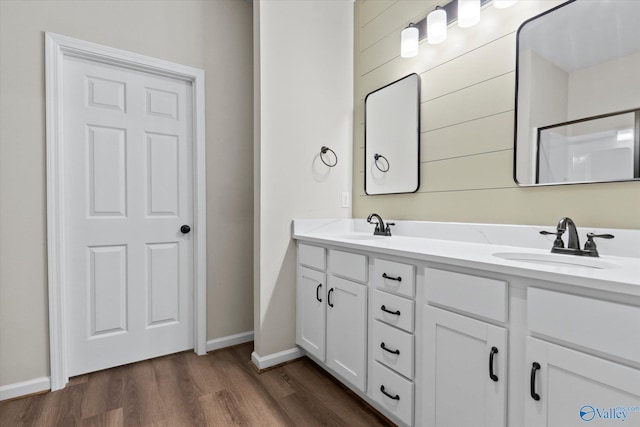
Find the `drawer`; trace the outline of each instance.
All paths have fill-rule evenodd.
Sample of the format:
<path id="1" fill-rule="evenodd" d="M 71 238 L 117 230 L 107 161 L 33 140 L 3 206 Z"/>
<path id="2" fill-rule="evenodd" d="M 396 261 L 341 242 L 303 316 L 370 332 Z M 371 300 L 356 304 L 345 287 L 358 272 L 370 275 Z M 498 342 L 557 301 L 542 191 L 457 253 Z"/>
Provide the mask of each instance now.
<path id="1" fill-rule="evenodd" d="M 456 310 L 501 322 L 507 322 L 507 282 L 503 281 L 465 274 L 430 268 L 425 268 L 426 287 L 425 291 L 427 300 L 436 304 Z"/>
<path id="2" fill-rule="evenodd" d="M 640 307 L 633 306 L 536 288 L 529 288 L 527 297 L 528 327 L 531 332 L 540 334 L 635 362 L 640 364 Z"/>
<path id="3" fill-rule="evenodd" d="M 413 421 L 414 383 L 408 380 L 395 373 L 377 362 L 373 362 L 371 371 L 369 396 L 389 412 L 408 425 L 412 425 Z"/>
<path id="4" fill-rule="evenodd" d="M 375 318 L 389 324 L 397 327 L 411 333 L 414 331 L 414 309 L 415 305 L 414 301 L 379 290 L 374 290 L 373 295 L 373 304 L 372 308 Z"/>
<path id="5" fill-rule="evenodd" d="M 412 298 L 415 296 L 415 266 L 381 259 L 375 259 L 373 269 L 375 286 L 380 289 L 406 296 Z"/>
<path id="6" fill-rule="evenodd" d="M 374 321 L 372 334 L 373 354 L 374 359 L 410 379 L 413 379 L 414 371 L 414 336 L 379 321 Z"/>
<path id="7" fill-rule="evenodd" d="M 353 253 L 336 250 L 329 250 L 329 265 L 331 272 L 335 275 L 365 283 L 367 282 L 368 271 L 367 256 Z"/>
<path id="8" fill-rule="evenodd" d="M 326 270 L 326 262 L 325 249 L 321 247 L 304 244 L 300 243 L 298 246 L 298 263 L 322 271 Z"/>

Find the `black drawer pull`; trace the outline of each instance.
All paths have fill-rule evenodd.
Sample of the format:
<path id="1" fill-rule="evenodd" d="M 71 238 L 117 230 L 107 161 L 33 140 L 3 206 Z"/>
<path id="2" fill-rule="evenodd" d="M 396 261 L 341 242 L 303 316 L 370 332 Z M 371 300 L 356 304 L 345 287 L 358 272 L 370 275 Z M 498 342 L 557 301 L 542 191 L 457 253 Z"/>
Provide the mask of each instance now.
<path id="1" fill-rule="evenodd" d="M 537 362 L 533 362 L 531 371 L 530 386 L 530 392 L 531 396 L 534 400 L 538 401 L 540 400 L 540 396 L 535 390 L 535 385 L 536 371 L 540 369 L 541 369 L 541 365 Z"/>
<path id="2" fill-rule="evenodd" d="M 383 278 L 395 281 L 401 282 L 402 280 L 401 276 L 395 277 L 390 276 L 385 273 L 383 273 L 382 276 Z"/>
<path id="3" fill-rule="evenodd" d="M 380 390 L 384 395 L 391 399 L 400 401 L 400 396 L 397 394 L 394 396 L 386 392 L 385 389 L 384 385 L 381 385 Z"/>
<path id="4" fill-rule="evenodd" d="M 332 294 L 334 290 L 332 287 L 328 292 L 327 296 L 328 304 L 330 307 L 334 307 L 333 303 L 331 301 L 331 294 Z"/>
<path id="5" fill-rule="evenodd" d="M 322 287 L 322 284 L 318 284 L 316 291 L 316 295 L 317 301 L 322 302 L 322 300 L 319 295 L 320 288 Z"/>
<path id="6" fill-rule="evenodd" d="M 382 305 L 380 309 L 385 312 L 391 314 L 395 315 L 400 316 L 401 312 L 399 310 L 395 311 L 391 311 L 387 309 L 386 309 L 385 305 Z"/>
<path id="7" fill-rule="evenodd" d="M 400 350 L 398 349 L 394 350 L 390 350 L 390 349 L 386 347 L 384 342 L 381 342 L 380 347 L 384 350 L 388 352 L 393 354 L 400 355 Z"/>
<path id="8" fill-rule="evenodd" d="M 491 350 L 489 360 L 489 378 L 495 382 L 499 381 L 498 380 L 498 376 L 494 374 L 493 368 L 494 362 L 494 355 L 499 353 L 498 349 L 495 346 L 491 348 Z"/>

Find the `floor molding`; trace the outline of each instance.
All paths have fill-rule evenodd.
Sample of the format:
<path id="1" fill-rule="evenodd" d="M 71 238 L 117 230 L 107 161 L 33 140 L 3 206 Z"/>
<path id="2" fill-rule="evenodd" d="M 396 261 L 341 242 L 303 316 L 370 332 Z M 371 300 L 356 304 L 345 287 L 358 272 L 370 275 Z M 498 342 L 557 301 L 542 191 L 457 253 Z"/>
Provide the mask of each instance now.
<path id="1" fill-rule="evenodd" d="M 214 339 L 207 341 L 206 348 L 207 352 L 216 350 L 252 341 L 254 340 L 254 331 L 249 331 L 247 332 L 241 333 L 224 337 Z"/>
<path id="2" fill-rule="evenodd" d="M 299 348 L 295 347 L 295 348 L 288 349 L 280 352 L 264 356 L 259 356 L 256 352 L 252 352 L 251 357 L 252 361 L 257 368 L 261 371 L 268 368 L 302 357 L 302 354 Z"/>
<path id="3" fill-rule="evenodd" d="M 17 383 L 0 386 L 0 401 L 11 399 L 31 394 L 50 390 L 51 386 L 50 377 L 41 377 L 30 380 Z"/>

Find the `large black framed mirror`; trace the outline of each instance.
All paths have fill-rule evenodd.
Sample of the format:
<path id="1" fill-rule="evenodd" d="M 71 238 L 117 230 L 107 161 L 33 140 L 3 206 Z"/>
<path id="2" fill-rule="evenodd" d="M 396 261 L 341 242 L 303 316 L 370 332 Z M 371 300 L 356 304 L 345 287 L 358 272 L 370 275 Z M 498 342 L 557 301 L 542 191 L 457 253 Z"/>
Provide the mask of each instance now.
<path id="1" fill-rule="evenodd" d="M 365 98 L 365 169 L 364 173 L 365 191 L 367 195 L 406 193 L 416 192 L 419 187 L 420 175 L 420 78 L 416 73 L 406 76 L 368 94 Z"/>
<path id="2" fill-rule="evenodd" d="M 592 1 L 586 0 L 572 0 L 533 18 L 522 24 L 517 33 L 515 134 L 514 151 L 514 180 L 520 185 L 548 185 L 636 180 L 640 179 L 640 1 L 625 0 Z"/>

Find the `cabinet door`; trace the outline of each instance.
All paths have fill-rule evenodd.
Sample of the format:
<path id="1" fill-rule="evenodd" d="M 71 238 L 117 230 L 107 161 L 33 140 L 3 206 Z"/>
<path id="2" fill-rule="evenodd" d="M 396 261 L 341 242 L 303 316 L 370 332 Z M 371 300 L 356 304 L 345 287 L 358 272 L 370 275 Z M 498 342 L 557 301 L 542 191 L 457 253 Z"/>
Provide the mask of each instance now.
<path id="1" fill-rule="evenodd" d="M 423 314 L 424 339 L 423 354 L 425 370 L 421 385 L 424 391 L 424 401 L 420 405 L 425 426 L 433 426 L 478 427 L 482 426 L 497 427 L 506 425 L 507 339 L 506 329 L 426 305 Z"/>
<path id="2" fill-rule="evenodd" d="M 335 277 L 329 275 L 329 288 L 327 296 L 327 365 L 345 379 L 361 390 L 365 392 L 366 364 L 366 341 L 367 333 L 366 322 L 367 290 L 366 286 Z"/>
<path id="3" fill-rule="evenodd" d="M 296 343 L 303 348 L 311 355 L 315 357 L 321 361 L 325 360 L 326 315 L 326 274 L 304 267 L 298 266 L 296 302 Z"/>
<path id="4" fill-rule="evenodd" d="M 527 344 L 527 387 L 525 401 L 525 423 L 526 427 L 553 426 L 563 427 L 584 426 L 586 422 L 594 421 L 593 425 L 602 425 L 627 421 L 620 425 L 640 425 L 640 370 L 609 361 L 533 338 L 527 337 Z M 539 400 L 533 399 L 536 394 Z"/>

